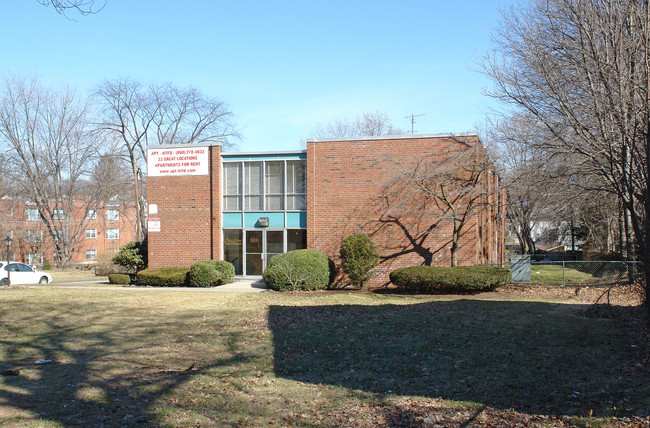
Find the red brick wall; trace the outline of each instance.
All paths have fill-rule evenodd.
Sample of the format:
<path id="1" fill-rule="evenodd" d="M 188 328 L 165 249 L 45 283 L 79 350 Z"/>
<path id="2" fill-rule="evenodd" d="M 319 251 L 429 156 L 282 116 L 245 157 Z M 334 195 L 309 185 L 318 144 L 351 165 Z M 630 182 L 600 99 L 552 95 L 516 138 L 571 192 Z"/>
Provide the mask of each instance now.
<path id="1" fill-rule="evenodd" d="M 149 216 L 161 219 L 161 232 L 148 232 L 149 268 L 169 266 L 189 266 L 198 260 L 214 258 L 220 258 L 220 199 L 220 146 L 212 146 L 209 153 L 212 173 L 204 176 L 176 176 L 148 177 L 147 188 L 149 205 L 156 204 L 159 212 Z"/>
<path id="2" fill-rule="evenodd" d="M 86 260 L 86 250 L 94 249 L 98 258 L 104 253 L 109 252 L 113 253 L 123 245 L 134 240 L 135 210 L 132 206 L 127 206 L 123 203 L 109 206 L 99 206 L 96 210 L 96 219 L 85 219 L 86 203 L 80 202 L 74 204 L 70 217 L 70 228 L 69 233 L 76 233 L 82 222 L 85 222 L 71 258 L 71 263 L 92 263 L 97 260 Z M 11 250 L 14 260 L 27 262 L 27 255 L 33 251 L 37 253 L 43 253 L 43 259 L 53 264 L 54 258 L 54 244 L 44 220 L 26 220 L 26 208 L 36 208 L 36 205 L 28 204 L 22 200 L 2 200 L 0 204 L 0 238 L 4 238 L 9 231 L 13 232 L 14 241 Z M 42 244 L 33 249 L 29 244 L 27 238 L 30 232 L 40 230 L 42 234 Z M 119 209 L 119 219 L 114 221 L 106 220 L 106 208 Z M 106 238 L 106 228 L 119 228 L 119 239 L 111 240 Z M 85 238 L 85 229 L 96 229 L 96 238 Z M 0 258 L 6 258 L 6 248 L 3 244 Z"/>
<path id="3" fill-rule="evenodd" d="M 425 264 L 425 257 L 430 257 L 432 266 L 451 266 L 450 242 L 453 226 L 450 221 L 442 221 L 427 234 L 427 229 L 441 214 L 434 206 L 428 206 L 426 215 L 419 215 L 405 206 L 418 202 L 404 198 L 401 202 L 393 187 L 386 186 L 421 159 L 428 156 L 432 162 L 443 161 L 449 153 L 470 147 L 481 147 L 477 136 L 420 138 L 416 136 L 412 138 L 331 141 L 333 140 L 307 141 L 307 213 L 308 247 L 324 252 L 338 263 L 338 255 L 341 242 L 349 234 L 361 232 L 367 233 L 378 247 L 382 258 L 377 275 L 370 285 L 387 285 L 389 272 L 399 267 Z M 458 255 L 458 265 L 468 265 L 499 262 L 494 257 L 499 244 L 494 242 L 496 211 L 488 205 L 469 220 L 465 226 Z M 487 194 L 485 202 L 495 204 L 496 175 L 492 173 L 482 183 Z M 389 220 L 399 217 L 399 223 L 379 220 Z M 479 248 L 479 224 L 482 238 Z M 340 277 L 338 281 L 345 283 L 345 278 Z"/>

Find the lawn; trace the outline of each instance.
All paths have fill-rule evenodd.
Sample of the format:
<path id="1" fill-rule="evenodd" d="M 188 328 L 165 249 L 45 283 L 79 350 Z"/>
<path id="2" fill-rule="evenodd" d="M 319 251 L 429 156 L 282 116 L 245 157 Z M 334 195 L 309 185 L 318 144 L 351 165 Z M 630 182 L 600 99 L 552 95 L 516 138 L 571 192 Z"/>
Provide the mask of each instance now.
<path id="1" fill-rule="evenodd" d="M 567 262 L 563 273 L 563 267 L 561 263 L 549 264 L 531 264 L 531 282 L 544 284 L 563 285 L 563 280 L 565 280 L 567 285 L 601 285 L 624 284 L 629 283 L 626 271 L 620 272 L 615 269 L 620 269 L 620 265 L 613 264 L 607 267 L 606 275 L 594 275 L 593 272 L 597 272 L 602 265 L 598 262 L 576 262 L 578 263 Z M 582 266 L 584 271 L 574 268 L 575 265 Z"/>
<path id="2" fill-rule="evenodd" d="M 51 274 L 53 278 L 53 281 L 59 282 L 66 281 L 93 280 L 97 278 L 95 275 L 94 269 L 85 269 L 67 268 L 63 269 L 57 268 L 53 268 L 47 271 L 47 272 Z"/>
<path id="3" fill-rule="evenodd" d="M 635 415 L 648 415 L 650 390 L 646 372 L 634 365 L 631 358 L 638 348 L 629 332 L 611 318 L 585 317 L 587 306 L 531 301 L 440 300 L 369 294 L 278 294 L 213 293 L 47 289 L 10 289 L 0 291 L 0 340 L 1 370 L 20 368 L 19 376 L 0 376 L 0 425 L 5 426 L 206 426 L 436 426 L 568 426 L 624 426 Z"/>

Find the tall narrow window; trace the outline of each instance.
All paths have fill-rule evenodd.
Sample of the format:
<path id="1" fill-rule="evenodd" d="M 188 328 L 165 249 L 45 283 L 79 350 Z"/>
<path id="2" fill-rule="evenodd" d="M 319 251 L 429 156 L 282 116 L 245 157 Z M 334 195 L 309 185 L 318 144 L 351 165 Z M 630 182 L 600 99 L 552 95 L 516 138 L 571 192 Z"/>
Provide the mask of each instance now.
<path id="1" fill-rule="evenodd" d="M 244 186 L 245 194 L 244 209 L 247 211 L 259 211 L 263 210 L 262 201 L 262 162 L 249 162 L 245 164 L 244 171 Z"/>
<path id="2" fill-rule="evenodd" d="M 265 180 L 266 210 L 284 210 L 284 162 L 280 161 L 275 161 L 273 162 L 266 162 Z"/>
<path id="3" fill-rule="evenodd" d="M 224 211 L 242 211 L 242 202 L 241 163 L 224 163 L 223 166 L 224 174 L 223 172 L 224 182 L 223 188 L 224 190 Z"/>
<path id="4" fill-rule="evenodd" d="M 306 210 L 306 166 L 304 161 L 287 161 L 287 210 Z"/>

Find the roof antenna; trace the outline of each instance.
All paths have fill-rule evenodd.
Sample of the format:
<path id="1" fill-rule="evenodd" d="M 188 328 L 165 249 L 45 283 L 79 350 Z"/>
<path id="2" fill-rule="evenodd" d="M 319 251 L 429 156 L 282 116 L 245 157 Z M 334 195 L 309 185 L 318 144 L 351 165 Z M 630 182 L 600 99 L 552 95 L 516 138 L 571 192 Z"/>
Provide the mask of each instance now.
<path id="1" fill-rule="evenodd" d="M 415 119 L 417 117 L 425 116 L 425 114 L 420 114 L 416 115 L 412 114 L 408 116 L 403 117 L 407 119 L 411 118 L 410 119 L 411 125 L 411 134 L 414 134 L 414 126 L 416 122 Z"/>

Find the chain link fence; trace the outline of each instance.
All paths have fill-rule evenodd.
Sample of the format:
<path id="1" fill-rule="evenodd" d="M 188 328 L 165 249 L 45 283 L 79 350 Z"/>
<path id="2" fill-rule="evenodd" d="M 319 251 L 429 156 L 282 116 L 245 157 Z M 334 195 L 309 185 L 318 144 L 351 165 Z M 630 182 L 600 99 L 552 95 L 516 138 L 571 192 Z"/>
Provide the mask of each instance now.
<path id="1" fill-rule="evenodd" d="M 641 275 L 640 262 L 616 261 L 531 261 L 530 266 L 530 283 L 563 286 L 592 286 L 609 287 L 617 285 L 630 285 L 637 281 Z"/>

